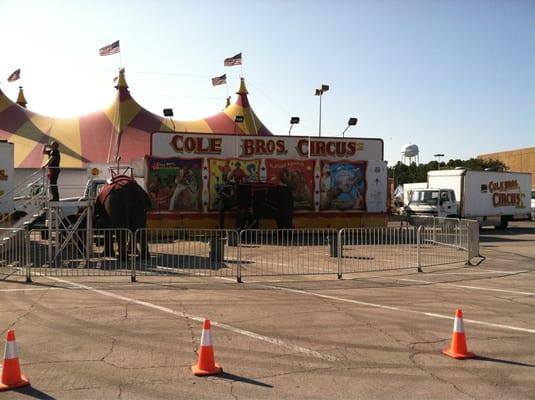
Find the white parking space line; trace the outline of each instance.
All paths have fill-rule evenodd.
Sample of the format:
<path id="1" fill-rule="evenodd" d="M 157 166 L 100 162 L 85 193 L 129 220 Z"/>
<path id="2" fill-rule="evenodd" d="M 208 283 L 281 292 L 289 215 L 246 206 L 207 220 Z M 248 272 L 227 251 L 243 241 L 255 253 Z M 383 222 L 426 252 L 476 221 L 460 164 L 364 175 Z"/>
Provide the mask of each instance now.
<path id="1" fill-rule="evenodd" d="M 495 273 L 499 274 L 503 273 L 506 274 L 510 274 L 510 275 L 522 273 L 535 272 L 535 271 L 531 270 L 519 270 L 515 271 L 513 270 L 504 271 L 498 270 L 480 269 L 478 267 L 478 270 L 485 272 Z"/>
<path id="2" fill-rule="evenodd" d="M 535 295 L 535 292 L 526 292 L 510 290 L 490 288 L 475 286 L 462 285 L 440 282 L 436 282 L 421 280 L 401 278 L 390 278 L 395 280 L 404 281 L 431 284 L 444 286 L 461 288 L 477 290 L 486 291 L 503 292 L 505 293 L 516 294 L 532 296 Z"/>
<path id="3" fill-rule="evenodd" d="M 0 292 L 8 292 L 27 291 L 31 291 L 50 290 L 58 290 L 67 289 L 69 288 L 50 287 L 46 288 L 16 288 L 4 289 L 0 289 Z"/>
<path id="4" fill-rule="evenodd" d="M 462 271 L 458 272 L 433 273 L 434 276 L 447 275 L 484 275 L 491 274 L 512 275 L 523 272 L 529 272 L 527 271 L 520 271 L 513 273 L 509 271 L 492 271 L 488 270 L 490 271 L 472 272 L 466 272 Z"/>
<path id="5" fill-rule="evenodd" d="M 256 285 L 258 286 L 280 290 L 289 292 L 302 294 L 324 298 L 336 301 L 351 303 L 369 307 L 411 314 L 416 314 L 436 318 L 454 320 L 454 317 L 435 313 L 413 310 L 403 307 L 391 306 L 374 303 L 366 302 L 350 299 L 327 295 L 303 290 L 267 285 Z M 531 333 L 535 333 L 535 329 L 530 329 L 482 321 L 463 318 L 464 322 L 509 330 Z"/>
<path id="6" fill-rule="evenodd" d="M 288 343 L 276 338 L 262 335 L 215 321 L 211 321 L 212 325 L 232 332 L 269 343 L 306 356 L 333 362 L 338 360 L 336 357 L 318 352 L 314 350 Z M 205 318 L 199 316 L 195 316 L 151 303 L 123 296 L 107 291 L 94 288 L 93 287 L 53 277 L 46 276 L 47 279 L 67 284 L 109 297 L 146 307 L 198 322 L 204 322 Z"/>

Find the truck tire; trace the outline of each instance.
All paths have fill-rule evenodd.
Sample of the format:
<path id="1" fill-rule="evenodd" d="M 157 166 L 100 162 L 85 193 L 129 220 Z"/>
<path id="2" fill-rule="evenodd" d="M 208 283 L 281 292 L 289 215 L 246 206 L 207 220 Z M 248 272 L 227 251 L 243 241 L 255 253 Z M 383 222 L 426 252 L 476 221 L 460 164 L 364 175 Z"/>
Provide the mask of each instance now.
<path id="1" fill-rule="evenodd" d="M 509 217 L 507 216 L 502 216 L 500 220 L 500 224 L 499 225 L 495 225 L 495 229 L 503 230 L 508 228 Z"/>

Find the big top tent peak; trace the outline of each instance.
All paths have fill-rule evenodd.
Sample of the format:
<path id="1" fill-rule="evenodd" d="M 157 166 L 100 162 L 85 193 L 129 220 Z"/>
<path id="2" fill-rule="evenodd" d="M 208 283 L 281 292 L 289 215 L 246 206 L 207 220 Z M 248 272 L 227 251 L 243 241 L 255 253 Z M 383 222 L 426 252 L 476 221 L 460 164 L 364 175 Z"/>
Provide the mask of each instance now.
<path id="1" fill-rule="evenodd" d="M 203 119 L 186 121 L 168 119 L 150 112 L 143 107 L 132 97 L 126 80 L 125 69 L 120 69 L 116 85 L 117 93 L 114 102 L 102 110 L 71 118 L 54 118 L 35 113 L 12 101 L 0 90 L 0 139 L 15 142 L 15 168 L 39 168 L 47 157 L 42 154 L 42 146 L 52 140 L 59 141 L 62 154 L 62 168 L 82 168 L 89 163 L 103 163 L 112 162 L 120 155 L 122 162 L 128 163 L 150 153 L 150 134 L 155 131 L 171 131 L 210 134 L 273 135 L 256 115 L 249 103 L 244 78 L 241 78 L 236 101 L 228 106 L 221 112 Z M 234 122 L 238 115 L 243 116 L 243 122 Z"/>

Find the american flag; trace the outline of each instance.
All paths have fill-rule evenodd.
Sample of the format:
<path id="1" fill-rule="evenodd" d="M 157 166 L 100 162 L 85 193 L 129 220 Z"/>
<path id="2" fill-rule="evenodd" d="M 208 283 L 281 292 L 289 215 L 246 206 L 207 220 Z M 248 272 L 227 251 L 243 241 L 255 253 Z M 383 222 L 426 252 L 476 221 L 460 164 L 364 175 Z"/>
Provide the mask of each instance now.
<path id="1" fill-rule="evenodd" d="M 212 78 L 212 85 L 215 86 L 216 86 L 228 83 L 227 82 L 226 79 L 226 74 L 224 74 L 218 77 Z"/>
<path id="2" fill-rule="evenodd" d="M 224 59 L 224 66 L 228 66 L 241 65 L 242 63 L 242 53 L 239 53 L 232 57 Z"/>
<path id="3" fill-rule="evenodd" d="M 112 44 L 105 46 L 99 49 L 99 52 L 100 56 L 106 56 L 115 54 L 120 52 L 120 47 L 119 40 L 116 40 L 118 41 L 112 43 Z"/>
<path id="4" fill-rule="evenodd" d="M 20 79 L 20 68 L 16 70 L 8 77 L 8 82 L 13 82 L 19 79 Z"/>

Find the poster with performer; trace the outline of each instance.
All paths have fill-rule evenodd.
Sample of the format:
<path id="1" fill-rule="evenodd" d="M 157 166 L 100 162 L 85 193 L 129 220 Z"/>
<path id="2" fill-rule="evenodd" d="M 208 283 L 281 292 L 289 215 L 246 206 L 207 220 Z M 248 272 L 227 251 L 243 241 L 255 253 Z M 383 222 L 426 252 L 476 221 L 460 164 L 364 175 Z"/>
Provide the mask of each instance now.
<path id="1" fill-rule="evenodd" d="M 223 186 L 230 183 L 249 182 L 254 182 L 259 180 L 259 170 L 260 160 L 246 160 L 229 158 L 227 159 L 208 159 L 209 171 L 209 210 L 217 210 L 218 206 L 217 201 L 219 192 Z"/>
<path id="2" fill-rule="evenodd" d="M 147 180 L 147 189 L 152 201 L 152 209 L 160 211 L 202 211 L 201 207 L 202 179 L 201 175 L 203 159 L 155 158 L 147 158 L 148 179 Z"/>
<path id="3" fill-rule="evenodd" d="M 294 200 L 294 209 L 314 209 L 314 160 L 284 160 L 268 159 L 266 162 L 266 168 L 267 182 L 275 184 L 283 184 L 290 187 Z"/>
<path id="4" fill-rule="evenodd" d="M 320 210 L 347 210 L 349 211 L 356 210 L 366 211 L 366 203 L 365 199 L 366 193 L 366 162 L 341 162 L 321 161 L 320 194 Z"/>

